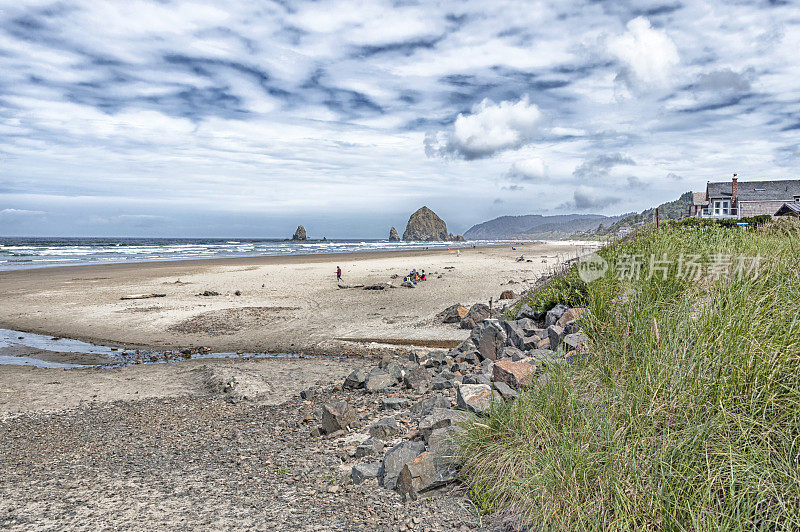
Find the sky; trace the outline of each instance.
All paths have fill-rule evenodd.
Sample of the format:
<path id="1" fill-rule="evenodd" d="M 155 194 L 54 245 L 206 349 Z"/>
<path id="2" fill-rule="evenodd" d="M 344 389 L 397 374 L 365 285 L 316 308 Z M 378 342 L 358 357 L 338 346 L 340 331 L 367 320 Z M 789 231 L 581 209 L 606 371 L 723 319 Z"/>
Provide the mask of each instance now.
<path id="1" fill-rule="evenodd" d="M 427 204 L 458 234 L 475 224 L 505 214 L 621 213 L 639 211 L 738 173 L 741 180 L 797 178 L 800 157 L 800 5 L 789 1 L 455 1 L 198 1 L 0 0 L 0 235 L 288 237 L 302 223 L 312 238 L 385 238 L 392 224 L 401 232 L 411 212 Z"/>

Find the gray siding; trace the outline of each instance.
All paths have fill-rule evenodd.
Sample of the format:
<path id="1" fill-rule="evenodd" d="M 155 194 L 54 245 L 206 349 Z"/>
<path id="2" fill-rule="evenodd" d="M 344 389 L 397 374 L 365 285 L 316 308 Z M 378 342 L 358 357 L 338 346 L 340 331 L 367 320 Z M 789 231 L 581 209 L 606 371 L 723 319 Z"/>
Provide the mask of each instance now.
<path id="1" fill-rule="evenodd" d="M 765 214 L 773 216 L 782 205 L 788 201 L 768 201 L 746 202 L 739 201 L 739 217 L 748 217 Z"/>

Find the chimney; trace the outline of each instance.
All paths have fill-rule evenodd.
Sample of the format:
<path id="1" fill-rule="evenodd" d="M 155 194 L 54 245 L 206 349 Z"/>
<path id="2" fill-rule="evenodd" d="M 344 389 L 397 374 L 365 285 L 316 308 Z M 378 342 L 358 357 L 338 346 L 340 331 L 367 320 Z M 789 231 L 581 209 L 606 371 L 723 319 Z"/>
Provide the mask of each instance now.
<path id="1" fill-rule="evenodd" d="M 738 179 L 737 174 L 733 174 L 732 183 L 732 196 L 731 207 L 735 207 L 737 203 L 738 193 Z"/>

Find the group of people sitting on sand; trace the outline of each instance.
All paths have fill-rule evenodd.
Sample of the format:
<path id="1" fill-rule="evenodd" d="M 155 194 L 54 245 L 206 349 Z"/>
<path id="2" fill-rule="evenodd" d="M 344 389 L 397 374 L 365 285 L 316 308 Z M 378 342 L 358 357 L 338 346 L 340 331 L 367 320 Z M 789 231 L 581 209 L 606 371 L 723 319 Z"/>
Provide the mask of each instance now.
<path id="1" fill-rule="evenodd" d="M 404 278 L 404 282 L 410 282 L 415 283 L 421 281 L 426 281 L 427 279 L 424 269 L 419 272 L 415 269 L 411 269 L 413 270 Z"/>

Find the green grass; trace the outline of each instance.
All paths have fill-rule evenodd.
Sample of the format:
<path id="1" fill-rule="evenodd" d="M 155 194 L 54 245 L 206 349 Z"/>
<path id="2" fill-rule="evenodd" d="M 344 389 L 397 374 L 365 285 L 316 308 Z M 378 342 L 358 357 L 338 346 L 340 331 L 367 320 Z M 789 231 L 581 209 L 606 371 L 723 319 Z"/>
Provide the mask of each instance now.
<path id="1" fill-rule="evenodd" d="M 531 524 L 553 530 L 639 529 L 690 530 L 800 530 L 800 231 L 796 224 L 782 223 L 747 231 L 713 227 L 698 228 L 675 226 L 642 231 L 636 238 L 607 247 L 601 253 L 612 266 L 604 278 L 580 286 L 574 270 L 529 300 L 532 305 L 547 306 L 559 301 L 580 302 L 592 311 L 584 328 L 591 340 L 592 354 L 579 365 L 551 371 L 545 386 L 525 391 L 518 402 L 496 408 L 478 425 L 471 426 L 464 437 L 462 474 L 478 509 L 485 513 L 509 508 L 527 517 Z M 715 253 L 765 257 L 757 277 L 694 280 L 676 277 L 677 265 L 671 264 L 666 281 L 659 275 L 648 279 L 646 263 L 640 279 L 618 279 L 612 267 L 628 254 L 675 257 L 702 252 L 705 265 Z M 614 298 L 631 287 L 639 294 L 627 304 Z"/>

